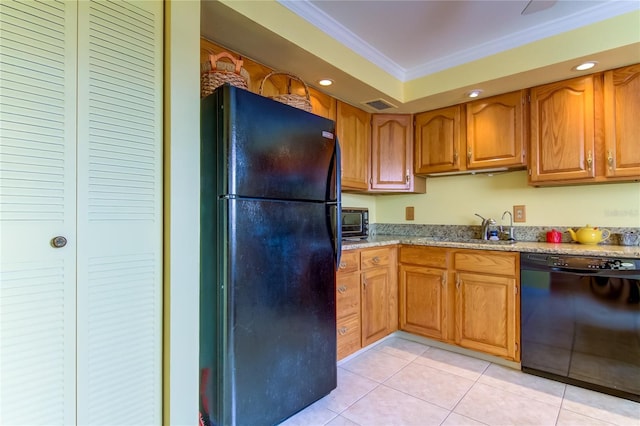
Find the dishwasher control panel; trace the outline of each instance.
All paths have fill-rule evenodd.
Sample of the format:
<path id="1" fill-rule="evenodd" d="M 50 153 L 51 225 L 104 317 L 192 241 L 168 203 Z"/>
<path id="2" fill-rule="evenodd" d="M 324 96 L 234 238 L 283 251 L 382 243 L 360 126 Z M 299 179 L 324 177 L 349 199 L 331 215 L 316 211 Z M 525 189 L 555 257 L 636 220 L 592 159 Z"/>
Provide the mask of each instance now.
<path id="1" fill-rule="evenodd" d="M 558 255 L 546 255 L 546 265 L 552 267 L 567 268 L 581 270 L 640 270 L 640 260 L 632 259 L 605 258 L 597 257 L 568 256 Z M 534 259 L 539 262 L 541 259 Z"/>

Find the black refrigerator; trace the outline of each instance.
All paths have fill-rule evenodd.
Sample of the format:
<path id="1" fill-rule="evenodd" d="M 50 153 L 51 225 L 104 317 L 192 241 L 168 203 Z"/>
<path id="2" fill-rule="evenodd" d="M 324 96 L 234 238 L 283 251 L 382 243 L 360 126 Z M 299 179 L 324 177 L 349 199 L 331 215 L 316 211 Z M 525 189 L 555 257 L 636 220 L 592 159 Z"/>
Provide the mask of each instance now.
<path id="1" fill-rule="evenodd" d="M 200 355 L 200 422 L 206 425 L 272 425 L 280 422 L 331 392 L 336 386 L 335 268 L 340 256 L 340 154 L 333 121 L 225 84 L 201 101 L 201 116 Z"/>

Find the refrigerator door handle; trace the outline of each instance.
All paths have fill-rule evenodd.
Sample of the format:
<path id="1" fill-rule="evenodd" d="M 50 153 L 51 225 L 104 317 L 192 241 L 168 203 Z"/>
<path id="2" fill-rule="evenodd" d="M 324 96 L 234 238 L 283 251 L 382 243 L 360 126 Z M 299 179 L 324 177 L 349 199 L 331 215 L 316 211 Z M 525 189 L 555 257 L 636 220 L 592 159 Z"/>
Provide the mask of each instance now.
<path id="1" fill-rule="evenodd" d="M 335 256 L 335 267 L 337 271 L 341 260 L 341 253 L 342 249 L 341 244 L 342 237 L 341 226 L 341 207 L 339 203 L 335 205 L 331 206 L 334 211 L 331 215 L 331 221 L 334 228 L 333 231 L 334 248 Z"/>
<path id="2" fill-rule="evenodd" d="M 334 235 L 334 249 L 336 257 L 335 264 L 337 270 L 341 261 L 342 241 L 342 235 L 341 204 L 341 152 L 338 138 L 336 138 L 334 161 L 334 168 L 336 188 L 336 199 L 337 201 L 336 206 Z"/>

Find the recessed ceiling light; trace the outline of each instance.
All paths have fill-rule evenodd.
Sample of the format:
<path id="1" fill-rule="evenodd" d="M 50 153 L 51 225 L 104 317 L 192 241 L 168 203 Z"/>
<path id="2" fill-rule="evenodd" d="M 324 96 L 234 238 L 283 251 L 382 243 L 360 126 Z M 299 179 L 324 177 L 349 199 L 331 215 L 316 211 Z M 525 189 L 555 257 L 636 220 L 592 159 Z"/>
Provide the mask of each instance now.
<path id="1" fill-rule="evenodd" d="M 574 67 L 573 70 L 578 71 L 583 71 L 588 70 L 596 66 L 597 62 L 595 61 L 587 61 L 589 62 L 585 62 Z"/>
<path id="2" fill-rule="evenodd" d="M 333 84 L 333 81 L 330 79 L 322 79 L 317 82 L 322 86 L 329 86 Z"/>
<path id="3" fill-rule="evenodd" d="M 467 93 L 467 96 L 470 98 L 475 98 L 479 96 L 483 91 L 479 89 L 475 89 Z"/>

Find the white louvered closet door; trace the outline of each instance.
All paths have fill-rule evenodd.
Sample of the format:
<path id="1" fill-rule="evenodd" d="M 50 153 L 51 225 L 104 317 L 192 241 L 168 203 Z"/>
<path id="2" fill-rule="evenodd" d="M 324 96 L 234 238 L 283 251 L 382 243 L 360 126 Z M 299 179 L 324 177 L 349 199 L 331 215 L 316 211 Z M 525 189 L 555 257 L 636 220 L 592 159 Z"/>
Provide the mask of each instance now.
<path id="1" fill-rule="evenodd" d="M 78 424 L 137 425 L 156 425 L 161 423 L 162 277 L 162 40 L 163 6 L 161 1 L 80 1 L 79 6 L 78 48 L 79 52 L 78 77 L 78 335 Z"/>
<path id="2" fill-rule="evenodd" d="M 76 225 L 76 4 L 63 2 L 21 2 L 0 0 L 0 326 L 0 425 L 71 424 L 75 422 L 75 347 Z M 55 235 L 67 238 L 67 246 L 55 248 L 49 243 Z"/>
<path id="3" fill-rule="evenodd" d="M 78 367 L 78 424 L 152 425 L 161 424 L 162 368 L 162 28 L 162 1 L 124 2 L 80 1 L 78 13 Z"/>
<path id="4" fill-rule="evenodd" d="M 0 425 L 116 424 L 123 425 L 161 424 L 162 189 L 162 1 L 0 1 L 0 228 L 2 244 L 0 278 Z M 66 246 L 54 249 L 49 241 L 56 236 L 65 236 Z"/>

